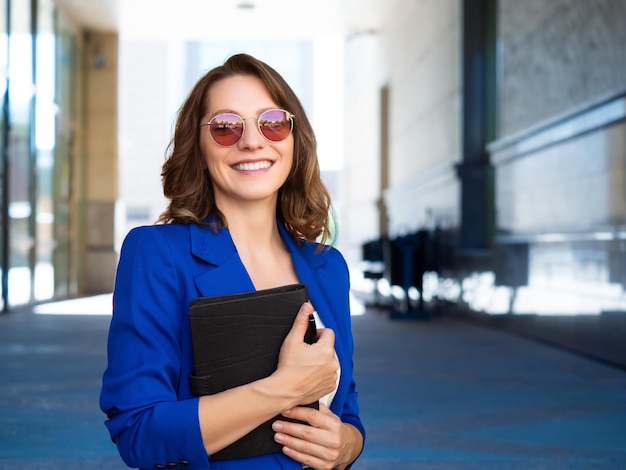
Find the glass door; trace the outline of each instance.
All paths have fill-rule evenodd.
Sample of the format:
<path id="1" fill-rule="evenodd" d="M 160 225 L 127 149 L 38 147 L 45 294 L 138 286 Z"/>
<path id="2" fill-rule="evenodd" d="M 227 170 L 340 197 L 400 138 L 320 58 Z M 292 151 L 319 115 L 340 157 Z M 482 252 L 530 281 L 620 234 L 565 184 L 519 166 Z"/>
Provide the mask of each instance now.
<path id="1" fill-rule="evenodd" d="M 37 26 L 35 48 L 36 65 L 35 72 L 36 101 L 35 112 L 35 148 L 36 156 L 35 173 L 36 188 L 35 221 L 36 237 L 34 283 L 34 295 L 36 302 L 53 298 L 55 294 L 54 283 L 55 273 L 53 255 L 56 245 L 54 234 L 55 213 L 54 208 L 54 155 L 56 139 L 55 123 L 57 111 L 57 107 L 54 101 L 56 84 L 55 77 L 55 45 L 54 22 L 54 6 L 51 0 L 38 0 L 37 9 Z"/>
<path id="2" fill-rule="evenodd" d="M 75 258 L 76 232 L 76 217 L 71 216 L 79 210 L 75 202 L 76 195 L 72 192 L 75 171 L 73 163 L 77 149 L 76 140 L 77 116 L 77 89 L 81 88 L 77 79 L 81 65 L 79 52 L 70 26 L 60 14 L 56 19 L 55 32 L 56 61 L 57 67 L 55 73 L 55 105 L 58 111 L 56 118 L 56 140 L 54 152 L 54 185 L 53 189 L 54 211 L 54 222 L 53 231 L 55 246 L 53 255 L 55 295 L 59 297 L 67 297 L 76 294 L 77 262 Z"/>
<path id="3" fill-rule="evenodd" d="M 0 310 L 5 311 L 7 307 L 8 277 L 8 268 L 7 263 L 9 247 L 8 242 L 8 207 L 7 203 L 8 195 L 8 188 L 6 180 L 8 169 L 7 147 L 8 129 L 8 49 L 8 20 L 0 21 L 0 141 L 0 218 L 1 222 L 0 235 Z M 7 0 L 0 0 L 0 18 L 8 18 L 8 5 Z"/>
<path id="4" fill-rule="evenodd" d="M 7 135 L 7 169 L 5 183 L 7 187 L 7 193 L 8 259 L 4 261 L 8 266 L 8 284 L 7 301 L 9 307 L 31 303 L 33 299 L 34 234 L 34 164 L 33 146 L 31 144 L 31 132 L 34 110 L 33 61 L 30 13 L 30 2 L 12 2 L 10 12 L 10 33 L 8 39 L 8 102 L 8 117 L 9 127 Z"/>

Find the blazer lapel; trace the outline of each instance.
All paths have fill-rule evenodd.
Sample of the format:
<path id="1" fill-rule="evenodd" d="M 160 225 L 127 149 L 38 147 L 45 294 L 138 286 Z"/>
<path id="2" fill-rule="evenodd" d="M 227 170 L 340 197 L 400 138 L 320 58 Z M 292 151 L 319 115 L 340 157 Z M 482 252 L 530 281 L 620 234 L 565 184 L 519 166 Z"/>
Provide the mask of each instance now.
<path id="1" fill-rule="evenodd" d="M 332 289 L 332 280 L 327 280 L 323 272 L 323 266 L 327 263 L 323 252 L 315 254 L 313 246 L 306 246 L 310 243 L 302 240 L 300 247 L 294 238 L 278 223 L 282 237 L 290 251 L 295 270 L 301 283 L 307 285 L 310 300 L 325 326 L 334 330 L 338 329 L 337 328 L 334 315 L 331 314 L 331 304 L 327 292 Z"/>
<path id="2" fill-rule="evenodd" d="M 191 251 L 194 256 L 202 261 L 200 270 L 194 277 L 194 283 L 202 296 L 207 296 L 223 295 L 242 292 L 255 291 L 254 286 L 236 250 L 228 229 L 222 228 L 217 233 L 210 227 L 190 224 Z"/>

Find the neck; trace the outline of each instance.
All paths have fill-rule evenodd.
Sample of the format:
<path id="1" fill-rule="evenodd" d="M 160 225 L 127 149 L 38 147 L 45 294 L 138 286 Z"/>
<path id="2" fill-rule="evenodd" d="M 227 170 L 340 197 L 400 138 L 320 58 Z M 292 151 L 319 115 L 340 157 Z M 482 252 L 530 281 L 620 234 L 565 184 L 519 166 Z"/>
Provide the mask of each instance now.
<path id="1" fill-rule="evenodd" d="M 256 203 L 242 204 L 238 203 L 234 208 L 220 208 L 225 216 L 230 235 L 237 250 L 239 257 L 256 289 L 263 289 L 298 282 L 298 276 L 294 268 L 288 248 L 282 239 L 276 220 L 275 198 L 272 204 L 258 202 Z"/>
<path id="2" fill-rule="evenodd" d="M 222 210 L 230 233 L 238 250 L 264 250 L 281 243 L 280 236 L 276 222 L 276 215 L 275 204 L 270 205 L 266 204 L 249 204 L 247 205 L 240 205 Z"/>

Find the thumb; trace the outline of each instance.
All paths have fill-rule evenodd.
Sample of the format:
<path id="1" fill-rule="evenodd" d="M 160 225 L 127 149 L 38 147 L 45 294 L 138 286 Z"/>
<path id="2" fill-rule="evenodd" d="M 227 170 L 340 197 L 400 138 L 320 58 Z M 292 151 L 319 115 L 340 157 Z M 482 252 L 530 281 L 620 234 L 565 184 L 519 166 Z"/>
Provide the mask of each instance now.
<path id="1" fill-rule="evenodd" d="M 309 315 L 314 312 L 314 308 L 309 302 L 305 302 L 301 307 L 299 311 L 294 320 L 293 325 L 287 337 L 287 339 L 295 338 L 298 341 L 302 341 L 307 330 L 309 322 Z"/>

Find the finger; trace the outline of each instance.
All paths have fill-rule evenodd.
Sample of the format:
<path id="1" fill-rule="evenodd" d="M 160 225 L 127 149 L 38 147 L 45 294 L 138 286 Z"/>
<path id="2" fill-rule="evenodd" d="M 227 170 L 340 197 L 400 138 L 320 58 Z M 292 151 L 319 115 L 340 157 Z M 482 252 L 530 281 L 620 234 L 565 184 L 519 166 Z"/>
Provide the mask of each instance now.
<path id="1" fill-rule="evenodd" d="M 335 335 L 334 331 L 330 328 L 320 328 L 322 329 L 318 329 L 318 339 L 317 343 L 324 344 L 328 343 L 332 346 L 334 346 L 335 339 Z"/>
<path id="2" fill-rule="evenodd" d="M 313 428 L 330 430 L 337 417 L 325 404 L 319 402 L 319 411 L 315 408 L 304 406 L 298 406 L 284 411 L 282 415 L 287 418 L 296 420 L 309 424 L 305 425 L 298 423 L 293 423 L 289 421 L 285 421 L 277 420 L 275 430 L 285 433 L 301 437 L 303 435 L 298 433 L 298 430 L 301 431 Z"/>
<path id="3" fill-rule="evenodd" d="M 316 448 L 306 445 L 302 451 L 297 450 L 297 448 L 291 447 L 277 440 L 281 444 L 283 445 L 283 453 L 292 459 L 303 464 L 303 468 L 330 468 L 331 463 L 320 458 L 311 453 L 309 453 L 316 449 L 319 453 L 323 453 L 324 449 L 318 446 Z"/>
<path id="4" fill-rule="evenodd" d="M 319 445 L 327 439 L 324 439 L 325 430 L 318 428 L 312 425 L 287 421 L 282 421 L 278 420 L 271 424 L 274 432 L 279 435 L 278 438 L 284 444 L 297 449 L 302 450 L 302 446 L 308 444 Z"/>
<path id="5" fill-rule="evenodd" d="M 274 437 L 275 441 L 283 445 L 283 452 L 298 461 L 306 464 L 314 468 L 329 468 L 329 464 L 338 460 L 341 444 L 337 439 L 340 434 L 341 423 L 338 417 L 331 412 L 325 405 L 320 404 L 320 411 L 304 407 L 295 407 L 282 413 L 286 416 L 306 422 L 311 425 L 279 420 L 274 422 L 272 428 L 276 433 Z"/>
<path id="6" fill-rule="evenodd" d="M 287 336 L 287 339 L 297 338 L 302 341 L 308 327 L 309 318 L 309 314 L 313 313 L 314 310 L 312 305 L 308 302 L 305 302 L 301 307 L 298 313 L 295 318 L 293 325 L 290 331 Z"/>
<path id="7" fill-rule="evenodd" d="M 320 457 L 324 454 L 325 449 L 321 446 L 310 441 L 301 439 L 284 433 L 277 432 L 274 436 L 274 440 L 278 443 L 283 446 L 282 450 L 284 454 L 301 463 L 311 468 L 330 468 Z"/>
<path id="8" fill-rule="evenodd" d="M 297 406 L 282 412 L 282 415 L 288 418 L 308 423 L 313 426 L 318 427 L 318 421 L 317 416 L 320 412 L 316 409 L 311 407 L 303 406 Z"/>
<path id="9" fill-rule="evenodd" d="M 276 425 L 280 422 L 274 422 L 274 428 L 275 432 L 274 440 L 283 446 L 283 453 L 296 460 L 312 468 L 330 468 L 332 462 L 336 461 L 336 456 L 329 445 L 328 432 L 311 426 L 300 424 L 286 422 L 282 427 Z"/>

